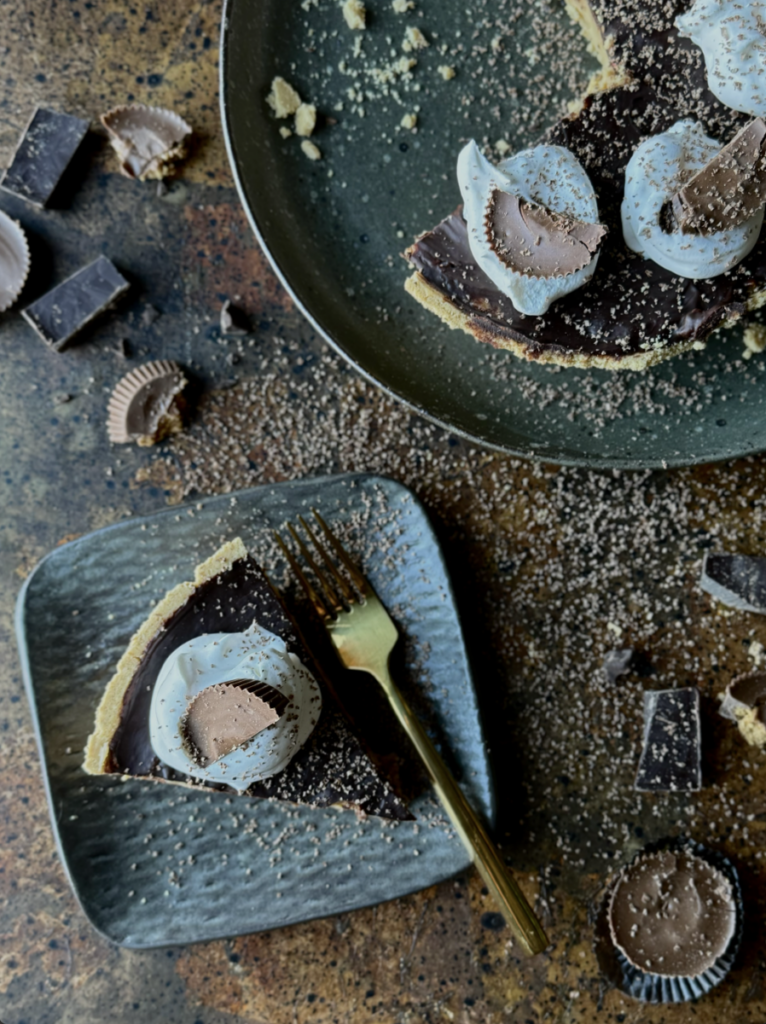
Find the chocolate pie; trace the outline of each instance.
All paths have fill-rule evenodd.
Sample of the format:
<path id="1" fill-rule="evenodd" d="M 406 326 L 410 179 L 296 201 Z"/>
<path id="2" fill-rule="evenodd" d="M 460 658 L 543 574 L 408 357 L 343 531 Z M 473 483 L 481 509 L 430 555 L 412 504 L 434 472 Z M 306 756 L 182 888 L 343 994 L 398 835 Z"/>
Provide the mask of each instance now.
<path id="1" fill-rule="evenodd" d="M 609 229 L 601 245 L 598 269 L 587 283 L 554 302 L 542 316 L 523 315 L 480 269 L 472 255 L 462 206 L 418 238 L 405 254 L 414 271 L 405 286 L 408 292 L 451 327 L 460 328 L 478 340 L 530 360 L 572 366 L 640 370 L 704 343 L 710 333 L 766 303 L 766 236 L 762 235 L 740 264 L 714 277 L 695 280 L 675 274 L 628 248 L 623 237 L 621 214 L 627 164 L 641 141 L 671 129 L 679 120 L 690 119 L 723 147 L 747 124 L 749 117 L 722 104 L 708 88 L 703 52 L 689 39 L 681 37 L 674 20 L 689 7 L 688 2 L 649 0 L 567 0 L 569 8 L 601 62 L 603 70 L 593 78 L 577 112 L 550 128 L 543 143 L 567 148 L 586 170 L 597 196 L 600 220 Z"/>
<path id="2" fill-rule="evenodd" d="M 338 805 L 355 809 L 359 813 L 397 820 L 413 818 L 371 759 L 324 682 L 307 668 L 313 665 L 297 627 L 261 570 L 237 538 L 196 568 L 194 582 L 180 583 L 159 602 L 133 637 L 102 697 L 83 766 L 89 774 L 111 774 L 194 785 L 319 807 Z M 259 677 L 259 666 L 273 656 L 262 644 L 274 646 L 277 667 L 268 678 Z M 301 687 L 278 691 L 286 671 L 297 671 Z M 206 658 L 212 674 L 195 687 L 204 697 L 194 694 L 195 681 Z M 172 690 L 162 690 L 173 671 L 180 697 L 174 701 Z M 280 769 L 253 773 L 252 766 L 269 760 Z M 176 705 L 184 705 L 179 722 L 165 721 Z M 235 664 L 237 643 L 249 654 Z M 239 665 L 256 667 L 243 680 Z M 227 707 L 233 720 L 222 723 L 221 714 Z M 190 771 L 179 770 L 178 765 L 190 764 Z"/>

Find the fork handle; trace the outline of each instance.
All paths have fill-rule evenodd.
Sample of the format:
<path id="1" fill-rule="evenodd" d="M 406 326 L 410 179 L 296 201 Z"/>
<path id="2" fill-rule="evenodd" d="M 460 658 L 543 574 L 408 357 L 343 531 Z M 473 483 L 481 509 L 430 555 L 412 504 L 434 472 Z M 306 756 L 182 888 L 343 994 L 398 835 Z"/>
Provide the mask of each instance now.
<path id="1" fill-rule="evenodd" d="M 543 929 L 520 888 L 503 861 L 480 819 L 471 806 L 419 721 L 413 713 L 391 677 L 387 664 L 370 671 L 384 689 L 392 707 L 427 768 L 441 802 L 472 858 L 477 869 L 525 952 L 530 955 L 543 951 L 549 944 Z"/>

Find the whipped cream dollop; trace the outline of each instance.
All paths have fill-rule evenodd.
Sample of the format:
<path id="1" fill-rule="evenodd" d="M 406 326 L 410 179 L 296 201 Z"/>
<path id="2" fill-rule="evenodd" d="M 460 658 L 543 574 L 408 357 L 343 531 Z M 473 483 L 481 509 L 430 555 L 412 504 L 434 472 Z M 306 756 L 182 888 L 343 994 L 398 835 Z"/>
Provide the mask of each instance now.
<path id="1" fill-rule="evenodd" d="M 762 207 L 751 217 L 737 226 L 705 235 L 685 233 L 672 227 L 663 211 L 686 181 L 703 168 L 721 149 L 720 144 L 706 135 L 700 125 L 690 120 L 681 120 L 666 132 L 650 137 L 637 147 L 627 166 L 624 198 L 621 209 L 624 239 L 628 247 L 677 275 L 693 279 L 717 276 L 738 264 L 752 249 L 757 242 L 764 216 Z"/>
<path id="2" fill-rule="evenodd" d="M 584 258 L 577 259 L 580 268 L 568 273 L 571 253 L 580 243 L 571 231 L 558 230 L 556 238 L 537 239 L 548 251 L 538 253 L 530 246 L 528 272 L 518 270 L 520 260 L 510 260 L 492 229 L 497 223 L 496 211 L 498 193 L 506 193 L 524 202 L 520 209 L 541 207 L 553 214 L 591 226 L 598 222 L 598 206 L 593 188 L 585 169 L 568 149 L 553 145 L 542 145 L 521 152 L 494 166 L 481 153 L 473 139 L 460 152 L 457 164 L 457 177 L 463 200 L 463 215 L 467 224 L 470 249 L 478 266 L 511 301 L 520 313 L 537 316 L 544 314 L 553 302 L 587 283 L 595 271 L 599 254 L 587 251 Z M 543 217 L 535 212 L 539 230 Z M 531 226 L 528 210 L 525 216 L 526 226 Z M 555 257 L 551 259 L 554 243 L 557 249 Z"/>
<path id="3" fill-rule="evenodd" d="M 321 691 L 314 677 L 296 656 L 290 653 L 281 638 L 255 624 L 245 632 L 205 634 L 180 646 L 164 662 L 153 691 L 149 717 L 151 745 L 161 761 L 180 772 L 207 782 L 224 784 L 239 791 L 284 769 L 306 741 L 317 723 L 322 707 Z M 183 738 L 183 721 L 191 701 L 207 687 L 243 679 L 263 682 L 285 694 L 291 700 L 279 720 L 254 736 L 250 741 L 204 767 L 195 761 Z"/>
<path id="4" fill-rule="evenodd" d="M 720 101 L 732 109 L 756 115 L 766 115 L 766 0 L 697 0 L 688 12 L 676 18 L 676 25 L 681 35 L 689 37 L 703 51 L 709 88 Z"/>

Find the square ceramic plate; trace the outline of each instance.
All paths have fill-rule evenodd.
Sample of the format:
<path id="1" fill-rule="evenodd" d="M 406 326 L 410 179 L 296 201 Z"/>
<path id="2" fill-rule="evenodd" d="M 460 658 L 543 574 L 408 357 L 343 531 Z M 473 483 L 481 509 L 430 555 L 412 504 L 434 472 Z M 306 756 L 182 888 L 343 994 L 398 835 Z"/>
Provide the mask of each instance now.
<path id="1" fill-rule="evenodd" d="M 369 551 L 363 566 L 417 656 L 407 668 L 410 689 L 426 689 L 435 724 L 457 764 L 472 802 L 491 821 L 493 801 L 478 711 L 456 608 L 440 550 L 424 510 L 403 486 L 372 475 L 349 475 L 257 488 L 119 523 L 56 549 L 41 562 L 26 582 L 17 605 L 17 628 L 24 677 L 34 719 L 57 845 L 76 895 L 92 924 L 112 941 L 134 949 L 198 941 L 264 930 L 377 903 L 426 887 L 465 868 L 470 861 L 429 790 L 409 802 L 417 820 L 393 826 L 371 818 L 360 823 L 352 811 L 307 808 L 143 781 L 88 776 L 80 768 L 97 703 L 119 657 L 154 601 L 179 582 L 191 578 L 195 565 L 237 534 L 257 554 L 271 531 L 316 504 L 328 521 L 344 529 L 356 556 Z M 280 565 L 265 566 L 278 574 Z"/>

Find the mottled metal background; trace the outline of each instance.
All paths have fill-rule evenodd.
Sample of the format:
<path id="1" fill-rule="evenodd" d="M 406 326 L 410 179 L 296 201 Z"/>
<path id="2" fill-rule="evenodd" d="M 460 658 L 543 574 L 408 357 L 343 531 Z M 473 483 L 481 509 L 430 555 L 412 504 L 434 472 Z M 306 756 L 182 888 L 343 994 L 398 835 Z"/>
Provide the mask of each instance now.
<path id="1" fill-rule="evenodd" d="M 30 2 L 1 0 L 0 166 L 5 166 L 34 105 L 41 102 L 94 119 L 108 106 L 131 99 L 177 107 L 198 130 L 198 147 L 166 194 L 118 176 L 112 154 L 94 137 L 79 156 L 59 208 L 38 212 L 0 193 L 0 208 L 20 219 L 32 242 L 34 270 L 22 300 L 28 301 L 103 251 L 134 284 L 116 311 L 98 320 L 67 353 L 52 353 L 13 312 L 0 314 L 0 451 L 2 482 L 0 629 L 0 1019 L 6 1024 L 154 1023 L 191 1024 L 408 1021 L 609 1022 L 763 1021 L 766 1015 L 761 927 L 766 887 L 758 855 L 766 820 L 766 778 L 761 759 L 751 754 L 752 771 L 742 771 L 742 745 L 726 724 L 710 718 L 706 775 L 711 787 L 696 800 L 698 830 L 723 816 L 712 804 L 723 794 L 751 816 L 746 836 L 724 820 L 716 840 L 741 867 L 749 918 L 740 961 L 728 982 L 694 1008 L 642 1008 L 604 985 L 591 950 L 593 905 L 608 873 L 647 839 L 678 831 L 684 800 L 646 802 L 618 840 L 594 826 L 602 797 L 594 786 L 590 820 L 569 818 L 566 792 L 572 788 L 550 756 L 540 757 L 517 728 L 528 697 L 523 684 L 539 658 L 567 654 L 545 650 L 539 622 L 545 610 L 567 611 L 567 581 L 552 580 L 516 611 L 512 647 L 519 671 L 513 686 L 490 656 L 477 683 L 489 730 L 500 801 L 499 835 L 529 897 L 535 898 L 554 945 L 547 955 L 522 961 L 473 872 L 423 892 L 370 909 L 246 938 L 150 952 L 130 952 L 112 946 L 92 929 L 77 907 L 55 852 L 12 634 L 12 606 L 22 580 L 40 557 L 61 542 L 131 514 L 151 512 L 182 496 L 185 469 L 173 468 L 174 443 L 165 446 L 169 464 L 142 448 L 109 449 L 103 425 L 108 394 L 120 376 L 140 358 L 179 358 L 196 376 L 200 390 L 217 388 L 214 405 L 219 426 L 233 413 L 233 380 L 257 375 L 264 357 L 280 351 L 282 378 L 297 380 L 317 359 L 322 346 L 294 311 L 253 241 L 234 194 L 218 128 L 217 69 L 219 3 Z M 609 492 L 614 508 L 627 518 L 671 492 L 701 508 L 700 547 L 723 528 L 742 535 L 742 550 L 762 552 L 765 540 L 753 503 L 739 501 L 739 485 L 764 493 L 764 460 L 672 473 L 597 479 L 583 471 L 531 470 L 526 463 L 479 453 L 435 430 L 430 436 L 439 457 L 427 474 L 406 477 L 428 504 L 445 540 L 457 591 L 480 651 L 487 653 L 493 622 L 481 614 L 481 590 L 504 572 L 516 572 L 518 584 L 562 559 L 559 540 L 594 491 Z M 715 651 L 721 664 L 743 665 L 742 643 L 764 631 L 754 616 L 721 617 L 712 634 L 710 610 L 690 597 L 690 637 L 699 652 Z M 625 568 L 641 588 L 663 594 L 682 541 L 670 532 L 645 566 L 639 550 Z M 254 326 L 253 346 L 222 345 L 217 326 L 220 302 L 238 295 Z M 613 741 L 594 694 L 589 735 L 574 720 L 567 743 L 573 752 Z M 566 862 L 549 832 L 553 822 L 591 844 L 592 854 L 581 869 Z M 417 422 L 401 412 L 401 457 L 427 468 L 428 452 L 416 446 Z M 235 461 L 238 486 L 274 478 L 252 450 Z M 496 537 L 531 534 L 513 567 L 493 563 Z M 363 468 L 376 440 L 368 433 L 351 456 L 331 451 L 338 468 Z M 615 754 L 638 734 L 641 714 L 630 714 L 631 729 L 613 737 Z M 581 682 L 573 665 L 571 683 L 555 693 L 559 715 Z M 713 671 L 697 680 L 710 707 L 720 681 Z M 208 442 L 225 466 L 229 452 L 218 428 Z M 370 397 L 370 416 L 391 418 L 391 406 Z M 665 657 L 662 621 L 656 629 L 657 664 Z M 299 476 L 307 470 L 297 457 L 281 474 Z M 605 519 L 600 536 L 608 553 L 612 520 Z M 132 358 L 120 355 L 119 340 L 128 339 Z M 630 791 L 630 771 L 621 768 L 620 784 Z"/>

